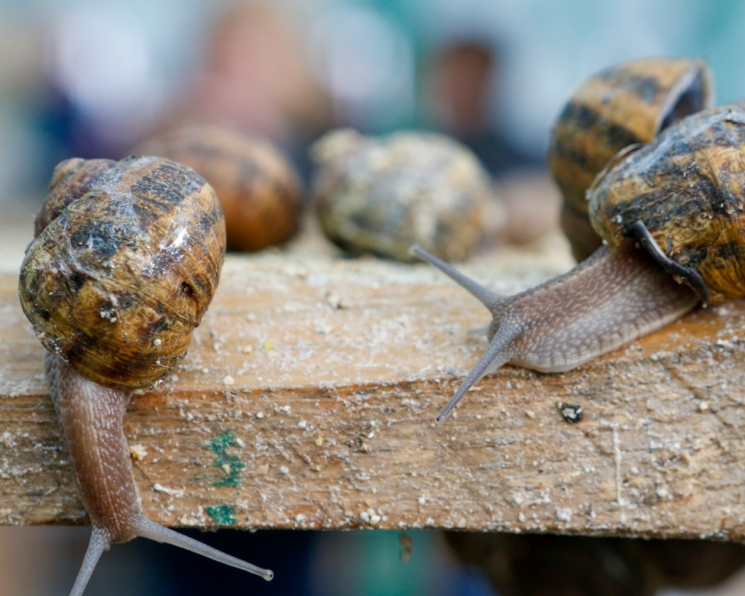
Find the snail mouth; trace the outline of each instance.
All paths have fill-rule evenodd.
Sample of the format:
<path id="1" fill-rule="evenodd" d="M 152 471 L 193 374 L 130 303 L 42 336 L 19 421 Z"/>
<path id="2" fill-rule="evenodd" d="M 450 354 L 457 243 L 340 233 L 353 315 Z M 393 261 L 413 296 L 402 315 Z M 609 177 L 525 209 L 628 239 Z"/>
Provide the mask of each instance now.
<path id="1" fill-rule="evenodd" d="M 672 260 L 661 250 L 646 226 L 642 221 L 638 221 L 624 228 L 623 235 L 631 238 L 638 242 L 666 272 L 675 278 L 681 280 L 692 288 L 698 295 L 705 305 L 709 302 L 711 294 L 709 288 L 700 274 L 693 268 L 684 266 Z"/>

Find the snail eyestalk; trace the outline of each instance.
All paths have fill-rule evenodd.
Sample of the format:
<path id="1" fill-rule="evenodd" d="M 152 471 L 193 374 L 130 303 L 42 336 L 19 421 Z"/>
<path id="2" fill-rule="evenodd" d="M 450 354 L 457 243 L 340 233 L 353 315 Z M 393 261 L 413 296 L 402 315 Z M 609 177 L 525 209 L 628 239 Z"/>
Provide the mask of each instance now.
<path id="1" fill-rule="evenodd" d="M 259 576 L 268 581 L 272 580 L 275 574 L 270 570 L 264 569 L 226 554 L 203 543 L 158 524 L 145 517 L 141 516 L 136 522 L 137 534 L 155 541 L 165 543 L 182 548 L 222 563 Z"/>
<path id="2" fill-rule="evenodd" d="M 490 311 L 499 303 L 505 298 L 489 290 L 468 277 L 437 257 L 426 251 L 416 244 L 414 244 L 409 249 L 410 254 L 430 263 L 455 281 L 480 301 Z"/>
<path id="3" fill-rule="evenodd" d="M 471 387 L 485 375 L 496 370 L 511 359 L 509 344 L 520 334 L 520 330 L 509 325 L 502 325 L 490 342 L 486 350 L 476 365 L 469 373 L 451 399 L 436 417 L 437 422 L 444 422 L 458 403 Z"/>
<path id="4" fill-rule="evenodd" d="M 612 253 L 602 246 L 588 259 L 569 272 L 537 287 L 513 296 L 498 296 L 418 247 L 412 247 L 411 252 L 437 267 L 469 291 L 490 310 L 493 319 L 487 334 L 491 343 L 437 419 L 444 420 L 462 397 L 481 377 L 508 363 L 543 372 L 560 372 L 572 369 L 641 336 L 663 327 L 692 309 L 699 300 L 698 295 L 687 286 L 676 283 L 645 251 L 636 249 L 634 241 L 628 238 Z"/>
<path id="5" fill-rule="evenodd" d="M 82 564 L 71 592 L 69 596 L 82 596 L 82 595 L 103 552 L 110 547 L 111 542 L 107 532 L 102 528 L 93 527 L 92 531 L 90 541 Z"/>

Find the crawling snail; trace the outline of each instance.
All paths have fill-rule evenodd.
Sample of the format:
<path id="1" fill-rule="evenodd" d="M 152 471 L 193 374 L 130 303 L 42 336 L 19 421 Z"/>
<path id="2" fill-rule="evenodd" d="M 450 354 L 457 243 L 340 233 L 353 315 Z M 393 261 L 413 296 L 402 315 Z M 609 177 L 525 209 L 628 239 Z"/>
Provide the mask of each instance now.
<path id="1" fill-rule="evenodd" d="M 228 251 L 256 251 L 285 242 L 295 234 L 299 228 L 303 205 L 302 186 L 299 176 L 289 161 L 268 141 L 224 127 L 192 124 L 174 128 L 155 135 L 133 150 L 133 154 L 158 156 L 180 162 L 194 169 L 213 187 L 225 216 Z"/>
<path id="2" fill-rule="evenodd" d="M 253 566 L 149 520 L 143 514 L 121 421 L 134 390 L 148 388 L 160 381 L 185 354 L 193 332 L 207 308 L 218 283 L 225 247 L 224 218 L 212 189 L 196 172 L 178 163 L 153 157 L 140 157 L 120 161 L 72 159 L 61 163 L 54 171 L 48 199 L 36 220 L 35 237 L 27 250 L 20 277 L 19 290 L 22 307 L 47 351 L 44 370 L 70 455 L 78 491 L 92 523 L 91 541 L 70 596 L 81 596 L 101 554 L 112 544 L 141 536 L 181 547 L 271 580 L 273 572 Z"/>
<path id="3" fill-rule="evenodd" d="M 480 300 L 494 315 L 488 330 L 489 346 L 437 419 L 443 421 L 470 387 L 482 376 L 508 362 L 543 372 L 566 371 L 664 326 L 691 310 L 699 302 L 715 305 L 745 294 L 745 236 L 738 231 L 745 208 L 742 164 L 745 157 L 745 110 L 737 105 L 709 109 L 690 115 L 665 128 L 651 143 L 624 148 L 594 180 L 588 192 L 590 222 L 605 244 L 569 273 L 515 296 L 503 297 L 489 291 L 414 245 L 411 252 L 437 266 Z"/>

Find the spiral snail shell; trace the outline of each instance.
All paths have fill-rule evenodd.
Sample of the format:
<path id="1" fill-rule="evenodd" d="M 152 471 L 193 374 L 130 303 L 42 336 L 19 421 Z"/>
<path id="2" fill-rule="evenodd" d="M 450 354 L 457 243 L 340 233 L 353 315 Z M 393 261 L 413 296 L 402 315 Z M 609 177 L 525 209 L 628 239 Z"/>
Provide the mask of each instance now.
<path id="1" fill-rule="evenodd" d="M 641 221 L 658 248 L 651 247 L 659 257 L 660 264 L 696 290 L 704 302 L 714 305 L 745 295 L 745 193 L 743 164 L 745 160 L 745 109 L 736 104 L 706 110 L 690 116 L 661 133 L 654 142 L 630 152 L 614 166 L 597 177 L 590 190 L 589 214 L 593 227 L 611 250 L 617 248 L 627 236 L 634 236 L 640 243 L 646 241 L 632 228 Z"/>
<path id="2" fill-rule="evenodd" d="M 692 309 L 699 302 L 717 304 L 745 294 L 745 248 L 739 231 L 745 210 L 742 163 L 745 137 L 745 109 L 734 105 L 708 109 L 674 120 L 646 145 L 628 145 L 606 163 L 589 187 L 587 208 L 594 235 L 604 243 L 591 256 L 568 273 L 524 293 L 507 297 L 496 295 L 415 246 L 411 251 L 432 263 L 469 290 L 492 312 L 493 319 L 488 331 L 489 347 L 437 419 L 444 419 L 470 387 L 485 374 L 508 362 L 548 373 L 569 370 L 642 335 L 661 328 Z M 562 162 L 556 156 L 561 140 L 553 139 L 551 152 L 554 164 Z M 628 68 L 623 65 L 607 70 L 611 79 Z M 554 132 L 562 136 L 562 121 L 571 110 L 565 110 Z M 701 69 L 686 77 L 706 81 Z M 603 123 L 610 117 L 602 110 L 594 119 Z M 684 103 L 700 106 L 698 98 Z M 593 160 L 580 158 L 580 167 Z M 644 66 L 643 62 L 633 64 L 634 70 Z M 661 61 L 647 61 L 656 68 Z M 587 182 L 577 181 L 577 189 Z M 605 95 L 614 97 L 613 89 Z"/>
<path id="3" fill-rule="evenodd" d="M 59 164 L 52 177 L 49 198 L 36 221 L 36 237 L 28 247 L 20 276 L 19 291 L 22 307 L 46 350 L 45 373 L 70 456 L 79 494 L 93 525 L 90 545 L 70 596 L 81 596 L 101 554 L 111 544 L 142 536 L 181 547 L 270 579 L 272 574 L 159 525 L 144 516 L 123 428 L 123 414 L 135 389 L 146 388 L 161 380 L 186 352 L 193 330 L 199 323 L 217 287 L 225 248 L 224 219 L 213 191 L 200 175 L 182 164 L 151 156 L 119 161 L 74 159 Z"/>
<path id="4" fill-rule="evenodd" d="M 228 251 L 256 251 L 285 242 L 298 231 L 303 208 L 302 184 L 296 170 L 280 151 L 269 141 L 220 126 L 191 124 L 174 128 L 155 135 L 136 148 L 132 153 L 144 155 L 155 155 L 182 163 L 192 168 L 208 181 L 216 193 L 225 216 Z"/>
<path id="5" fill-rule="evenodd" d="M 192 170 L 171 161 L 147 157 L 113 162 L 106 160 L 64 162 L 54 176 L 50 199 L 36 219 L 37 236 L 28 249 L 22 269 L 19 288 L 22 306 L 45 348 L 74 366 L 85 378 L 108 387 L 142 389 L 162 379 L 186 352 L 194 329 L 199 323 L 217 287 L 225 243 L 223 217 L 210 187 Z"/>
<path id="6" fill-rule="evenodd" d="M 561 223 L 578 261 L 584 259 L 600 246 L 601 241 L 588 222 L 586 193 L 596 175 L 624 148 L 639 143 L 648 143 L 662 130 L 686 116 L 711 106 L 713 102 L 712 80 L 708 67 L 703 60 L 648 58 L 622 63 L 606 68 L 580 85 L 564 107 L 552 132 L 548 152 L 548 161 L 551 171 L 564 199 Z"/>
<path id="7" fill-rule="evenodd" d="M 319 167 L 314 186 L 317 211 L 323 231 L 330 240 L 351 253 L 370 252 L 389 258 L 405 261 L 413 260 L 407 249 L 413 242 L 418 243 L 445 260 L 462 260 L 468 256 L 482 236 L 490 189 L 488 176 L 473 153 L 455 140 L 441 134 L 404 131 L 381 137 L 367 137 L 348 129 L 340 129 L 327 134 L 312 147 L 312 157 Z"/>

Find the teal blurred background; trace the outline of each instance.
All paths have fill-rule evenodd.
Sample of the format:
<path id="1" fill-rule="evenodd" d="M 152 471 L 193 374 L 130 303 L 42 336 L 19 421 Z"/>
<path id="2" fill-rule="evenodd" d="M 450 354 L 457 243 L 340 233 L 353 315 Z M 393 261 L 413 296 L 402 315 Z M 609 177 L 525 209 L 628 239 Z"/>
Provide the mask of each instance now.
<path id="1" fill-rule="evenodd" d="M 119 155 L 176 112 L 184 119 L 221 121 L 273 137 L 292 150 L 332 125 L 346 124 L 371 133 L 405 127 L 454 128 L 438 90 L 437 61 L 451 44 L 470 40 L 494 53 L 485 84 L 481 129 L 499 133 L 515 150 L 540 161 L 551 125 L 567 95 L 588 75 L 614 62 L 649 55 L 704 56 L 711 62 L 720 104 L 745 96 L 745 4 L 734 0 L 696 1 L 625 0 L 556 2 L 548 0 L 277 0 L 271 3 L 194 0 L 1 0 L 0 5 L 0 199 L 29 194 L 45 186 L 52 165 L 69 154 Z"/>

